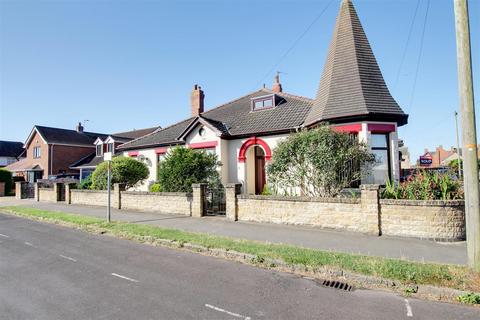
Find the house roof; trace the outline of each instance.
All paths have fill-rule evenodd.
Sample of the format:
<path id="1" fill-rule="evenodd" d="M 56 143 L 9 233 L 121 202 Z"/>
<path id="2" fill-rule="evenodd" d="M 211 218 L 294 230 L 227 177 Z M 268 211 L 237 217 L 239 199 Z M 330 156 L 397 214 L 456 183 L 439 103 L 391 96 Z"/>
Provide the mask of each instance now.
<path id="1" fill-rule="evenodd" d="M 25 158 L 10 164 L 9 165 L 5 167 L 5 169 L 12 172 L 27 171 L 40 171 L 44 169 L 39 165 L 37 164 L 33 164 L 27 159 Z"/>
<path id="2" fill-rule="evenodd" d="M 199 119 L 207 122 L 220 133 L 223 138 L 232 138 L 253 135 L 284 132 L 290 131 L 302 125 L 308 112 L 312 105 L 312 100 L 308 98 L 297 96 L 282 92 L 278 93 L 265 88 L 262 88 L 239 98 L 202 113 L 199 117 L 193 117 L 179 122 L 171 126 L 158 130 L 152 133 L 121 145 L 118 149 L 125 150 L 165 145 L 184 144 L 184 141 L 180 139 L 191 124 Z M 268 95 L 269 94 L 275 94 L 277 103 L 275 107 L 259 111 L 252 111 L 252 98 Z"/>
<path id="3" fill-rule="evenodd" d="M 16 158 L 20 156 L 24 149 L 23 148 L 23 143 L 21 142 L 7 141 L 0 141 L 0 157 L 14 157 Z"/>
<path id="4" fill-rule="evenodd" d="M 90 168 L 95 168 L 96 166 L 104 161 L 104 157 L 102 156 L 96 156 L 96 152 L 94 152 L 79 160 L 71 165 L 70 166 L 71 169 Z"/>
<path id="5" fill-rule="evenodd" d="M 162 128 L 159 126 L 155 126 L 155 127 L 140 129 L 135 129 L 131 131 L 121 132 L 112 134 L 111 136 L 114 137 L 118 137 L 130 139 L 135 139 L 151 133 L 155 131 L 156 130 Z"/>
<path id="6" fill-rule="evenodd" d="M 94 141 L 99 137 L 102 139 L 104 139 L 109 135 L 101 133 L 97 133 L 82 131 L 84 132 L 78 132 L 74 130 L 58 128 L 42 126 L 35 125 L 33 131 L 36 130 L 45 141 L 47 143 L 73 145 L 77 145 L 93 147 Z M 33 135 L 31 133 L 25 144 L 26 146 Z"/>
<path id="7" fill-rule="evenodd" d="M 342 0 L 328 54 L 314 104 L 305 121 L 305 125 L 311 125 L 321 121 L 328 121 L 332 120 L 337 121 L 353 119 L 380 120 L 390 120 L 396 122 L 400 125 L 406 124 L 408 116 L 402 110 L 389 92 L 379 67 L 351 0 Z"/>

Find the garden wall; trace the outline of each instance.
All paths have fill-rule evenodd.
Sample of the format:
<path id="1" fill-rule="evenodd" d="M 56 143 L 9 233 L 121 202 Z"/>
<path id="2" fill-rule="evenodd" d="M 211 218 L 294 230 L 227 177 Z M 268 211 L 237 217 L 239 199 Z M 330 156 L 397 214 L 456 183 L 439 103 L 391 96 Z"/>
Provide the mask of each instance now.
<path id="1" fill-rule="evenodd" d="M 72 189 L 70 192 L 70 204 L 85 205 L 107 206 L 107 192 L 102 190 L 81 190 Z M 112 206 L 114 206 L 114 198 L 112 192 L 111 202 L 112 200 Z"/>
<path id="2" fill-rule="evenodd" d="M 449 201 L 442 201 L 438 200 L 434 201 L 396 200 L 380 200 L 380 226 L 382 235 L 401 236 L 447 241 L 464 240 L 466 236 L 464 208 L 464 201 L 455 200 Z"/>
<path id="3" fill-rule="evenodd" d="M 245 221 L 249 221 L 317 226 L 323 228 L 342 229 L 352 231 L 362 231 L 363 218 L 359 199 L 336 198 L 326 199 L 294 197 L 290 197 L 242 195 L 238 195 L 238 220 Z"/>
<path id="4" fill-rule="evenodd" d="M 53 188 L 43 188 L 39 187 L 37 193 L 38 191 L 38 199 L 39 201 L 52 202 L 57 202 L 57 191 Z"/>
<path id="5" fill-rule="evenodd" d="M 142 211 L 169 214 L 191 215 L 191 194 L 185 193 L 162 193 L 140 192 L 124 191 L 120 192 L 121 204 L 121 209 Z"/>

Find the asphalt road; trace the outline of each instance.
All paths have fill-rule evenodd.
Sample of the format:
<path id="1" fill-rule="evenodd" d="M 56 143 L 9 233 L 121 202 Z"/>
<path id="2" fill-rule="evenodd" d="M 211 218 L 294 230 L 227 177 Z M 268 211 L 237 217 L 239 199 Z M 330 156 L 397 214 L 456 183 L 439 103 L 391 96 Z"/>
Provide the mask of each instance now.
<path id="1" fill-rule="evenodd" d="M 261 269 L 246 265 L 191 253 L 139 244 L 102 235 L 94 235 L 71 229 L 0 214 L 0 319 L 167 319 L 387 319 L 480 319 L 480 309 L 458 305 L 409 299 L 384 292 L 361 290 L 347 292 L 322 287 L 313 281 L 286 274 Z"/>

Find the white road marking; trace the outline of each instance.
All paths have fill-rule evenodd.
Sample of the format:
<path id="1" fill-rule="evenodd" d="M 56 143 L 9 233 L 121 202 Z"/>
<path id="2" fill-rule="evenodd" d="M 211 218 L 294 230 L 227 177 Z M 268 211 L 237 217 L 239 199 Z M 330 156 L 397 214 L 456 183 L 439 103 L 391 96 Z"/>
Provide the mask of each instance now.
<path id="1" fill-rule="evenodd" d="M 25 245 L 29 246 L 34 247 L 33 244 L 32 244 L 29 242 L 24 242 Z"/>
<path id="2" fill-rule="evenodd" d="M 251 320 L 251 318 L 249 317 L 234 313 L 217 307 L 207 304 L 205 304 L 206 307 L 212 309 L 216 311 L 225 313 L 232 316 L 239 318 L 243 318 L 245 320 Z"/>
<path id="3" fill-rule="evenodd" d="M 9 238 L 9 236 L 5 235 L 0 233 L 1 238 L 2 237 Z"/>
<path id="4" fill-rule="evenodd" d="M 69 260 L 73 262 L 77 262 L 77 260 L 70 257 L 66 256 L 60 254 L 59 256 L 65 259 Z"/>
<path id="5" fill-rule="evenodd" d="M 111 273 L 111 275 L 116 277 L 120 278 L 133 282 L 138 282 L 140 281 L 124 276 L 114 273 Z"/>
<path id="6" fill-rule="evenodd" d="M 407 312 L 407 317 L 413 317 L 413 314 L 412 309 L 410 305 L 408 300 L 406 299 L 404 299 Z"/>

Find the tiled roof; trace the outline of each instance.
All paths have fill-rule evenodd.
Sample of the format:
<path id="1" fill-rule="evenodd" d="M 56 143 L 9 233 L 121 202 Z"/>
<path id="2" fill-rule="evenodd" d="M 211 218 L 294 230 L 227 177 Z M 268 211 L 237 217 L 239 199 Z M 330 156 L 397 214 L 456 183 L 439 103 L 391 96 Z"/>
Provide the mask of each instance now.
<path id="1" fill-rule="evenodd" d="M 94 167 L 103 162 L 104 160 L 103 156 L 96 156 L 96 152 L 94 152 L 89 155 L 79 160 L 71 165 L 70 164 L 70 168 L 75 169 Z"/>
<path id="2" fill-rule="evenodd" d="M 312 100 L 308 98 L 293 95 L 285 93 L 275 93 L 270 90 L 263 88 L 239 98 L 202 113 L 200 116 L 215 128 L 220 131 L 225 138 L 229 138 L 278 132 L 292 130 L 302 125 L 309 110 L 312 104 Z M 190 118 L 173 125 L 156 131 L 143 137 L 136 139 L 122 145 L 117 149 L 124 150 L 164 145 L 181 144 L 185 143 L 177 139 L 185 130 L 190 123 L 197 118 Z M 257 111 L 252 111 L 251 106 L 251 99 L 257 97 L 268 95 L 269 94 L 276 94 L 278 103 L 274 108 Z"/>
<path id="3" fill-rule="evenodd" d="M 23 143 L 21 142 L 7 141 L 0 141 L 0 157 L 13 157 L 17 158 L 23 151 Z"/>
<path id="4" fill-rule="evenodd" d="M 147 128 L 135 130 L 135 129 L 131 131 L 116 133 L 112 134 L 112 136 L 117 137 L 119 137 L 131 139 L 135 139 L 151 133 L 158 129 L 162 128 L 158 126 L 155 127 Z"/>
<path id="5" fill-rule="evenodd" d="M 107 134 L 88 132 L 78 132 L 75 130 L 57 128 L 41 126 L 36 125 L 35 127 L 40 134 L 46 141 L 48 143 L 66 144 L 77 145 L 84 145 L 93 146 L 94 141 L 99 137 L 104 140 L 108 136 Z"/>
<path id="6" fill-rule="evenodd" d="M 386 85 L 381 72 L 351 0 L 343 0 L 340 9 L 329 50 L 314 105 L 305 122 L 306 126 L 321 121 L 338 121 L 344 118 L 364 117 L 368 119 L 388 120 L 395 121 L 400 125 L 406 124 L 408 116 L 405 114 L 391 95 Z"/>

